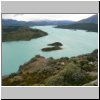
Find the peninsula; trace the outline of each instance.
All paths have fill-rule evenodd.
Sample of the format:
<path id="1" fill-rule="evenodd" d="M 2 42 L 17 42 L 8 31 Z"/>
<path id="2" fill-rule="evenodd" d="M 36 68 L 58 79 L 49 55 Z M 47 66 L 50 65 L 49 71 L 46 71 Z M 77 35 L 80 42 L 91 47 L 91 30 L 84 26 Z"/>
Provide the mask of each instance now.
<path id="1" fill-rule="evenodd" d="M 74 24 L 64 25 L 59 25 L 54 28 L 57 28 L 68 29 L 81 30 L 85 30 L 89 32 L 98 32 L 98 24 L 92 23 L 72 23 Z"/>
<path id="2" fill-rule="evenodd" d="M 49 34 L 39 29 L 34 29 L 24 26 L 3 26 L 2 29 L 2 40 L 3 42 L 10 41 L 17 41 L 21 40 L 22 42 L 22 40 L 27 41 L 32 39 L 37 38 L 48 35 Z"/>

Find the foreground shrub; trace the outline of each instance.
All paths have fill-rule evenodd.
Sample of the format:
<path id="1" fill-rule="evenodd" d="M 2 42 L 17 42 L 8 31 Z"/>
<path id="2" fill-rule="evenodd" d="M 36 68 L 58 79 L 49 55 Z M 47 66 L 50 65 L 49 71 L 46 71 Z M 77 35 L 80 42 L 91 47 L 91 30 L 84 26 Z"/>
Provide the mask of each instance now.
<path id="1" fill-rule="evenodd" d="M 65 67 L 60 73 L 47 79 L 45 83 L 47 84 L 45 85 L 54 85 L 52 86 L 60 85 L 58 86 L 67 85 L 81 85 L 91 80 L 92 79 L 88 77 L 88 73 L 87 75 L 86 72 L 79 67 L 73 63 L 71 63 L 66 66 Z"/>

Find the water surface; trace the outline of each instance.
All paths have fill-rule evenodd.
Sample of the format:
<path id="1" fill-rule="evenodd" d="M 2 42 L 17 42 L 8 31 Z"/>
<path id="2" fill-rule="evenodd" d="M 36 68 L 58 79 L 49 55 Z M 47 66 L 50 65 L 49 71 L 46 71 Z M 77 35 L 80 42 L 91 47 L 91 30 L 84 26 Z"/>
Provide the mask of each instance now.
<path id="1" fill-rule="evenodd" d="M 7 42 L 3 42 L 2 45 L 2 75 L 6 75 L 17 71 L 20 65 L 24 64 L 26 62 L 36 55 L 39 54 L 42 56 L 45 56 L 46 58 L 51 57 L 57 58 L 64 57 L 70 57 L 79 55 L 89 53 L 98 48 L 98 34 L 94 32 L 87 32 L 83 30 L 73 30 L 65 29 L 53 28 L 53 26 L 35 26 L 30 28 L 35 28 L 40 29 L 48 33 L 48 35 L 40 38 L 29 40 L 31 41 L 21 41 Z M 48 46 L 46 45 L 54 42 L 60 42 L 64 45 L 61 47 L 64 49 L 50 52 L 42 52 L 41 49 Z"/>

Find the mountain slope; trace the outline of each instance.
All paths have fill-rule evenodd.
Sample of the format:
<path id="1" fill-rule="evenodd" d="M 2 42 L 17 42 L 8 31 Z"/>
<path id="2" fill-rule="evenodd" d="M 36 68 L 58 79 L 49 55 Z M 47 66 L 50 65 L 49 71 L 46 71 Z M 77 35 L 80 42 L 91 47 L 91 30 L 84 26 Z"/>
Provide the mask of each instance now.
<path id="1" fill-rule="evenodd" d="M 85 30 L 93 32 L 98 32 L 98 15 L 94 15 L 90 17 L 79 21 L 71 24 L 69 25 L 59 25 L 55 28 L 71 29 L 73 29 L 77 30 L 75 29 Z"/>
<path id="2" fill-rule="evenodd" d="M 79 23 L 93 23 L 98 24 L 98 15 L 96 15 L 98 14 L 94 15 L 85 19 L 79 21 Z"/>
<path id="3" fill-rule="evenodd" d="M 82 55 L 75 57 L 68 58 L 66 57 L 61 58 L 57 59 L 50 58 L 46 58 L 38 55 L 23 65 L 20 66 L 18 71 L 17 73 L 13 73 L 7 76 L 2 78 L 2 85 L 5 86 L 73 86 L 90 85 L 94 86 L 95 84 L 97 87 L 98 76 L 98 50 L 96 50 L 89 54 L 83 55 Z M 95 81 L 96 79 L 97 81 Z"/>

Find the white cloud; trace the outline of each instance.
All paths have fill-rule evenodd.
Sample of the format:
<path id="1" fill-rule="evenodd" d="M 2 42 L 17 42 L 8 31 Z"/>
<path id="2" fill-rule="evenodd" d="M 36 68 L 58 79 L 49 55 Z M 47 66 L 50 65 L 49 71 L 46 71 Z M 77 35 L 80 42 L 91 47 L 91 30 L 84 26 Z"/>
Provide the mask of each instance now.
<path id="1" fill-rule="evenodd" d="M 5 19 L 11 19 L 23 21 L 28 21 L 41 20 L 46 20 L 44 19 L 51 20 L 66 20 L 79 21 L 80 20 L 91 16 L 95 14 L 2 14 L 2 18 Z"/>

